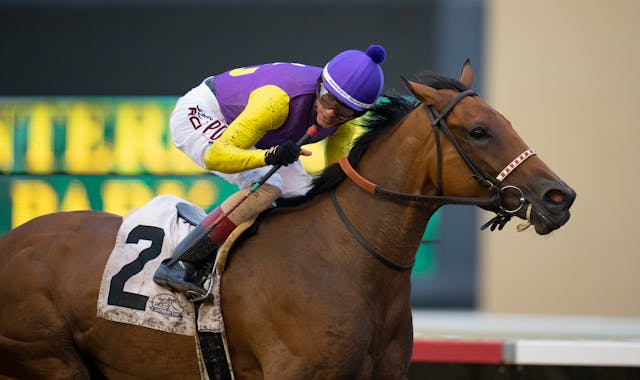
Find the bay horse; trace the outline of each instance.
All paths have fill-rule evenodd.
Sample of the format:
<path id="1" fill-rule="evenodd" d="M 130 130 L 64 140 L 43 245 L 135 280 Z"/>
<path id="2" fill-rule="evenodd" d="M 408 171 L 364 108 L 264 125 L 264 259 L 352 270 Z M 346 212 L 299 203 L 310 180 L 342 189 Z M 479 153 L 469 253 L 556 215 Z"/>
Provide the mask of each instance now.
<path id="1" fill-rule="evenodd" d="M 413 335 L 410 299 L 410 269 L 428 220 L 445 203 L 475 204 L 499 214 L 491 226 L 501 228 L 511 216 L 527 219 L 539 234 L 546 234 L 566 224 L 575 194 L 518 136 L 508 121 L 472 91 L 473 71 L 467 60 L 458 81 L 425 72 L 418 81 L 405 81 L 414 98 L 388 97 L 364 118 L 370 130 L 357 141 L 346 159 L 325 169 L 303 201 L 295 206 L 274 209 L 262 220 L 257 234 L 236 244 L 221 281 L 221 302 L 236 379 L 405 379 L 412 355 Z M 0 239 L 0 378 L 59 379 L 187 379 L 200 377 L 193 338 L 96 318 L 96 302 L 101 275 L 123 218 L 103 212 L 83 211 L 44 215 L 12 230 Z"/>

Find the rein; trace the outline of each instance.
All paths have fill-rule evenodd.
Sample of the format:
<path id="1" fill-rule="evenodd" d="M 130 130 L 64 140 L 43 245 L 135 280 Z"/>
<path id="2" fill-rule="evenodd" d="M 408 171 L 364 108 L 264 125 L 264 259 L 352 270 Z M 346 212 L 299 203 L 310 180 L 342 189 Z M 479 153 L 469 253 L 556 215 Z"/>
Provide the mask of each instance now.
<path id="1" fill-rule="evenodd" d="M 516 186 L 510 185 L 500 187 L 503 180 L 526 160 L 536 154 L 534 149 L 527 149 L 513 160 L 495 177 L 491 177 L 478 167 L 457 142 L 445 121 L 446 117 L 464 97 L 479 95 L 474 91 L 470 89 L 460 93 L 439 113 L 430 105 L 424 105 L 430 120 L 436 140 L 437 160 L 437 195 L 407 194 L 386 189 L 362 177 L 353 167 L 346 156 L 337 161 L 344 173 L 358 186 L 371 194 L 383 196 L 393 200 L 436 202 L 442 204 L 449 204 L 487 206 L 498 209 L 495 217 L 481 227 L 482 230 L 490 226 L 492 231 L 497 228 L 501 230 L 514 214 L 518 212 L 527 202 L 522 190 Z M 467 166 L 472 172 L 475 179 L 494 194 L 490 197 L 466 197 L 444 196 L 441 141 L 440 134 L 441 131 L 454 147 Z M 330 196 L 335 209 L 342 221 L 361 246 L 371 255 L 386 266 L 397 271 L 406 271 L 412 268 L 415 262 L 408 265 L 399 265 L 390 261 L 377 251 L 366 241 L 349 220 L 340 206 L 332 190 Z M 501 197 L 506 189 L 514 189 L 520 193 L 519 204 L 515 209 L 506 209 L 502 206 Z M 529 202 L 527 210 L 527 224 L 518 225 L 518 231 L 522 231 L 529 227 L 532 206 Z"/>
<path id="2" fill-rule="evenodd" d="M 335 196 L 335 192 L 331 190 L 330 197 L 332 202 L 340 218 L 345 225 L 360 245 L 367 250 L 367 252 L 383 264 L 388 267 L 396 271 L 403 272 L 409 270 L 413 267 L 415 261 L 407 265 L 399 265 L 394 263 L 387 259 L 368 243 L 350 221 L 339 204 Z"/>
<path id="3" fill-rule="evenodd" d="M 345 174 L 358 186 L 371 194 L 383 196 L 393 200 L 418 201 L 433 201 L 445 204 L 474 205 L 483 206 L 489 206 L 496 205 L 499 198 L 497 195 L 489 198 L 483 197 L 457 197 L 436 195 L 409 194 L 385 189 L 361 176 L 351 165 L 347 157 L 343 157 L 337 162 Z"/>

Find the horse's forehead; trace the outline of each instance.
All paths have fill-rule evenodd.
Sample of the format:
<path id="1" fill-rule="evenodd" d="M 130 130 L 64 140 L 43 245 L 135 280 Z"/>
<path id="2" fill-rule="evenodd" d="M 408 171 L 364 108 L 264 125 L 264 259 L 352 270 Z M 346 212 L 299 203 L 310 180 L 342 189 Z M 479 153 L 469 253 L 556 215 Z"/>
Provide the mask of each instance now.
<path id="1" fill-rule="evenodd" d="M 484 101 L 480 96 L 468 96 L 463 99 L 456 105 L 452 111 L 452 116 L 458 120 L 461 124 L 477 123 L 486 124 L 497 127 L 502 124 L 509 125 L 508 121 L 498 112 Z M 454 99 L 452 98 L 447 101 L 449 102 Z M 446 107 L 447 102 L 443 107 Z"/>

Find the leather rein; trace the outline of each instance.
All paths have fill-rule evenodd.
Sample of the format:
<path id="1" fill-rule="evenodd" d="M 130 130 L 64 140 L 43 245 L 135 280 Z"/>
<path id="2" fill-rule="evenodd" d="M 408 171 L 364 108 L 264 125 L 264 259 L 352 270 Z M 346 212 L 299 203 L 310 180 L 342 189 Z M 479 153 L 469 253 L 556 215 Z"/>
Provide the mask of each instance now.
<path id="1" fill-rule="evenodd" d="M 386 197 L 395 200 L 426 202 L 436 202 L 442 204 L 452 204 L 486 206 L 496 210 L 497 216 L 481 227 L 484 229 L 490 226 L 492 231 L 497 227 L 500 231 L 514 214 L 518 212 L 527 202 L 521 189 L 513 185 L 500 186 L 502 181 L 518 166 L 527 159 L 536 154 L 535 150 L 527 149 L 510 163 L 495 177 L 491 177 L 478 167 L 457 142 L 445 121 L 445 119 L 462 99 L 468 96 L 478 96 L 476 92 L 470 89 L 460 93 L 439 113 L 430 105 L 423 105 L 430 119 L 434 134 L 436 138 L 437 162 L 437 195 L 410 194 L 388 190 L 362 177 L 352 166 L 347 157 L 341 158 L 338 163 L 345 174 L 359 187 L 372 194 Z M 474 178 L 482 185 L 494 194 L 490 197 L 466 197 L 444 196 L 442 152 L 440 132 L 444 135 L 455 148 L 459 155 L 471 171 Z M 335 209 L 343 222 L 357 241 L 370 254 L 384 265 L 396 271 L 406 271 L 411 269 L 415 262 L 405 265 L 398 265 L 387 259 L 367 242 L 348 219 L 338 202 L 332 190 L 330 196 Z M 502 205 L 502 195 L 506 189 L 514 189 L 520 193 L 519 204 L 515 209 L 505 209 Z M 527 220 L 532 210 L 530 202 L 527 211 Z M 528 225 L 524 227 L 518 226 L 519 230 L 526 229 Z"/>

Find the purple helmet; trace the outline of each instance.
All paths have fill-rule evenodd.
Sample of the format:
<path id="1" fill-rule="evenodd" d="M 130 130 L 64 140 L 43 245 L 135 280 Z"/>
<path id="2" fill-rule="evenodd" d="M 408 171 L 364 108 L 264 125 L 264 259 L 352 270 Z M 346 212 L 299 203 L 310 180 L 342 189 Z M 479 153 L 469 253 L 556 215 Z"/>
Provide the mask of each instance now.
<path id="1" fill-rule="evenodd" d="M 380 64 L 384 62 L 386 55 L 385 49 L 379 45 L 372 45 L 367 49 L 366 53 L 358 50 L 347 50 L 337 55 L 325 65 L 322 75 L 323 82 L 328 90 L 346 105 L 358 111 L 371 109 L 382 91 L 384 83 L 384 76 Z"/>

